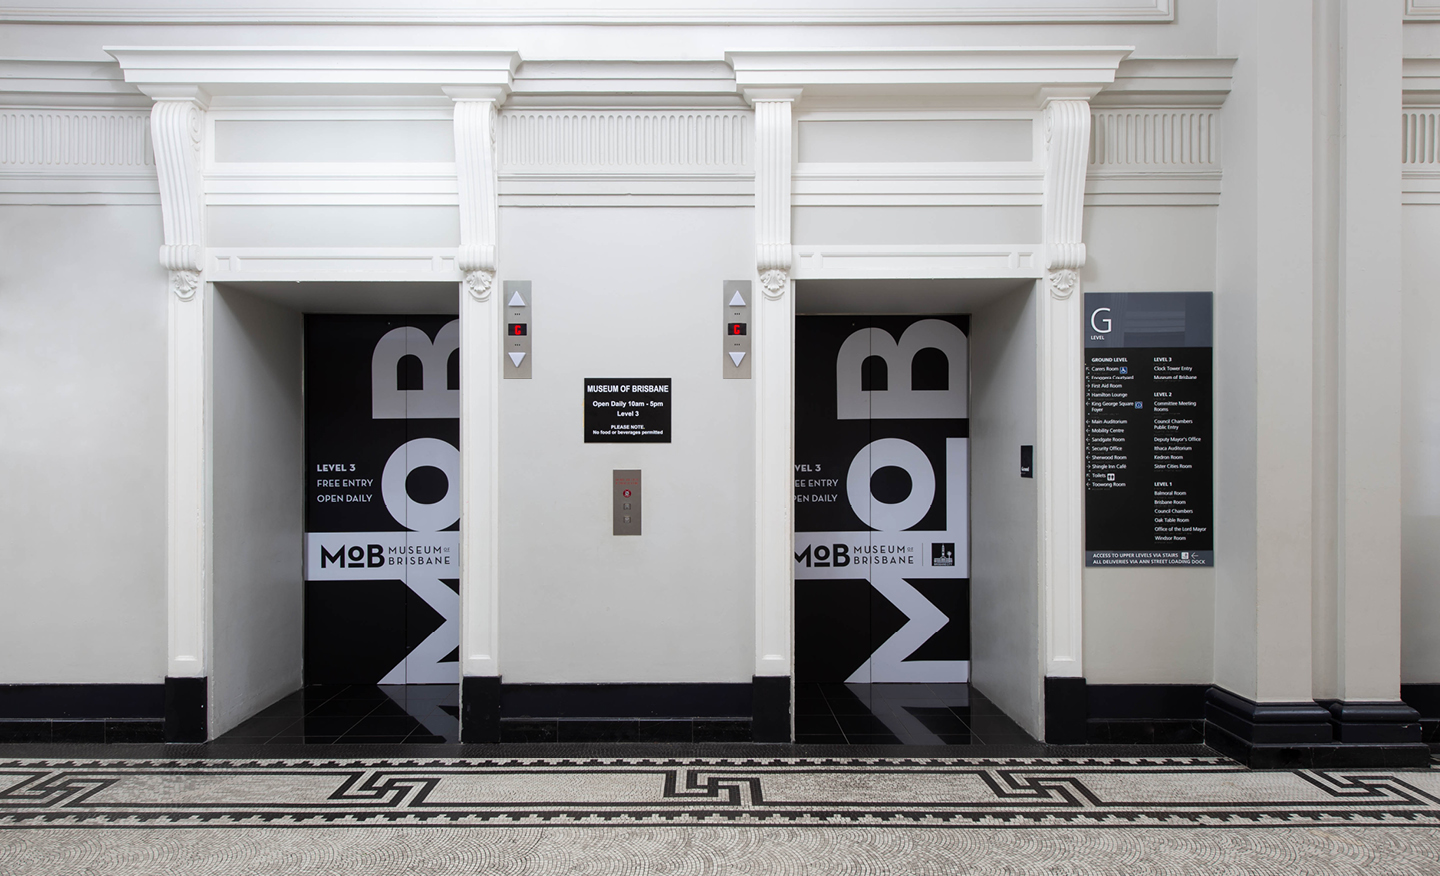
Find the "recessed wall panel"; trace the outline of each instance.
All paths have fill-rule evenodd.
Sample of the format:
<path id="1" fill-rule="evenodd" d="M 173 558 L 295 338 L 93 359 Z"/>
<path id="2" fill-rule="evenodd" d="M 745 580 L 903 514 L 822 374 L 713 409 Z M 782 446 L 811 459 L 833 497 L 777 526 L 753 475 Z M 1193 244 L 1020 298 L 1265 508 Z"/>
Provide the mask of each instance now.
<path id="1" fill-rule="evenodd" d="M 795 244 L 863 245 L 983 244 L 1040 241 L 1042 208 L 1037 206 L 801 206 L 792 208 L 792 238 Z"/>
<path id="2" fill-rule="evenodd" d="M 208 244 L 221 247 L 320 247 L 343 248 L 374 247 L 454 247 L 459 243 L 459 208 L 447 206 L 248 206 L 212 205 L 207 208 Z"/>
<path id="3" fill-rule="evenodd" d="M 841 120 L 801 121 L 798 127 L 798 161 L 803 162 L 849 163 L 876 162 L 1025 162 L 1033 159 L 1033 122 L 1029 119 L 925 119 L 921 120 Z"/>
<path id="4" fill-rule="evenodd" d="M 294 163 L 340 162 L 451 162 L 455 161 L 453 123 L 447 120 L 216 120 L 214 130 L 214 157 L 217 162 Z"/>

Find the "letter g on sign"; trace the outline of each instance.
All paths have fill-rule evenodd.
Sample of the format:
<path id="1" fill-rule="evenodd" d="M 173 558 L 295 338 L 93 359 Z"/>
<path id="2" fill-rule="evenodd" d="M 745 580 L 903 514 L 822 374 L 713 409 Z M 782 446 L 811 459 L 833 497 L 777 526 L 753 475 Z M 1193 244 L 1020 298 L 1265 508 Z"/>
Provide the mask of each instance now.
<path id="1" fill-rule="evenodd" d="M 1099 320 L 1104 323 L 1103 329 L 1097 322 L 1101 313 L 1109 313 L 1112 308 L 1104 307 L 1100 307 L 1093 312 L 1090 319 L 1091 326 L 1094 331 L 1101 334 L 1108 333 L 1112 330 L 1112 321 L 1109 317 Z"/>

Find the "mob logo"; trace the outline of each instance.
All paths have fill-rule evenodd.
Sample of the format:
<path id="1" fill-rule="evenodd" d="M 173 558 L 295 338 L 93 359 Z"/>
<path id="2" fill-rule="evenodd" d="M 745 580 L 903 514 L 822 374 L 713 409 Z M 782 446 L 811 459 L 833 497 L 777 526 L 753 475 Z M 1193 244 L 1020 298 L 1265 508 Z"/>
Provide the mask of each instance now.
<path id="1" fill-rule="evenodd" d="M 845 544 L 834 544 L 833 546 L 821 545 L 807 546 L 804 551 L 795 554 L 795 560 L 797 564 L 803 562 L 806 567 L 844 567 L 850 565 L 849 546 Z"/>
<path id="2" fill-rule="evenodd" d="M 955 564 L 955 543 L 932 543 L 932 560 L 931 565 L 938 567 L 943 566 L 952 568 Z"/>
<path id="3" fill-rule="evenodd" d="M 322 544 L 320 565 L 323 569 L 332 564 L 345 568 L 376 568 L 384 565 L 383 545 L 370 544 L 365 546 L 357 545 L 346 546 L 342 544 L 333 554 Z"/>

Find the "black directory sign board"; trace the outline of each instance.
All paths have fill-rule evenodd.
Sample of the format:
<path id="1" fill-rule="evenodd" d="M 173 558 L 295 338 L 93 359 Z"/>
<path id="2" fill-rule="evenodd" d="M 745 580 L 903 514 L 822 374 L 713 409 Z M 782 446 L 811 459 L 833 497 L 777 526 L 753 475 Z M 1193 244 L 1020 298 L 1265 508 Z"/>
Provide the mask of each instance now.
<path id="1" fill-rule="evenodd" d="M 584 443 L 671 443 L 671 378 L 586 378 L 584 382 Z"/>
<path id="2" fill-rule="evenodd" d="M 1085 295 L 1085 480 L 1086 520 L 1085 553 L 1087 566 L 1213 566 L 1212 293 L 1090 293 Z"/>

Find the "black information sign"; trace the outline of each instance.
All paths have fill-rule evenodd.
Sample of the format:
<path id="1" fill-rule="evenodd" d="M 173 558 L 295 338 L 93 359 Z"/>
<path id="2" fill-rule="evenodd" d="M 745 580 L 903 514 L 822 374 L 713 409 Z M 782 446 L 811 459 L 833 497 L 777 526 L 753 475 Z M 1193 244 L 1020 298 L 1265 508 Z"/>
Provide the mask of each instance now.
<path id="1" fill-rule="evenodd" d="M 1090 566 L 1213 566 L 1212 293 L 1093 293 L 1085 295 L 1085 434 L 1086 564 Z"/>
<path id="2" fill-rule="evenodd" d="M 584 417 L 585 443 L 671 443 L 671 378 L 586 378 L 584 382 Z"/>

